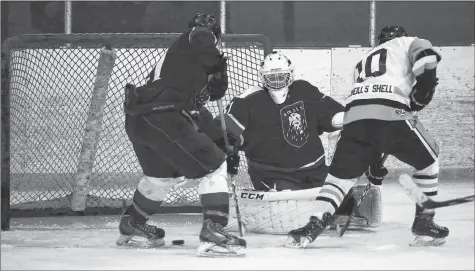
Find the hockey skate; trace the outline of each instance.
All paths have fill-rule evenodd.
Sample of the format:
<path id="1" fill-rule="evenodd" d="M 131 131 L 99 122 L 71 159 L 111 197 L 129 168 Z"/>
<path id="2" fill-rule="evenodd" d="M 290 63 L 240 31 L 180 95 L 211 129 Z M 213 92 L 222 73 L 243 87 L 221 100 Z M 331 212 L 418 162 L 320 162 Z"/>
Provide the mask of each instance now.
<path id="1" fill-rule="evenodd" d="M 145 220 L 138 220 L 129 215 L 123 215 L 120 222 L 119 229 L 120 235 L 116 243 L 119 246 L 128 246 L 146 248 L 154 248 L 163 246 L 166 243 L 163 239 L 165 235 L 164 230 L 155 226 L 147 224 Z"/>
<path id="2" fill-rule="evenodd" d="M 322 219 L 315 216 L 311 216 L 309 222 L 304 226 L 300 228 L 290 231 L 288 234 L 287 243 L 283 246 L 290 248 L 305 248 L 308 244 L 313 242 L 325 229 L 329 228 L 332 221 L 332 214 L 328 213 L 324 213 Z"/>
<path id="3" fill-rule="evenodd" d="M 225 231 L 223 225 L 215 222 L 209 219 L 208 219 L 203 222 L 203 226 L 199 237 L 200 239 L 200 244 L 197 250 L 197 255 L 203 257 L 230 257 L 245 256 L 246 242 L 245 240 L 232 235 Z"/>
<path id="4" fill-rule="evenodd" d="M 445 237 L 447 237 L 449 233 L 449 229 L 448 228 L 437 225 L 433 220 L 435 213 L 430 214 L 416 214 L 416 216 L 411 229 L 414 236 L 413 240 L 410 244 L 410 246 L 438 246 L 442 245 L 446 242 Z"/>

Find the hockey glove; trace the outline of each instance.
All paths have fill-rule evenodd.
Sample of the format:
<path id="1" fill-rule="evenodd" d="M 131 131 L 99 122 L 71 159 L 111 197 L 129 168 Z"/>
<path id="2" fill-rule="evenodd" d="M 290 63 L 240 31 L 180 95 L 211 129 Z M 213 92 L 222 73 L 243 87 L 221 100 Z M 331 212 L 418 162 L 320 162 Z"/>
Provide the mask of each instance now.
<path id="1" fill-rule="evenodd" d="M 215 67 L 207 72 L 208 76 L 208 91 L 210 95 L 210 100 L 213 101 L 220 100 L 224 96 L 226 91 L 228 87 L 227 62 L 227 58 L 222 55 L 221 54 L 219 62 Z"/>
<path id="2" fill-rule="evenodd" d="M 378 165 L 371 165 L 365 173 L 365 174 L 367 178 L 372 184 L 377 185 L 381 185 L 384 178 L 388 173 L 388 171 L 386 167 Z"/>
<path id="3" fill-rule="evenodd" d="M 226 161 L 227 161 L 227 172 L 232 175 L 237 175 L 238 171 L 239 164 L 240 160 L 240 157 L 238 153 L 230 153 L 232 154 L 228 154 Z"/>
<path id="4" fill-rule="evenodd" d="M 238 146 L 241 144 L 240 139 L 229 133 L 227 135 L 229 143 L 230 146 L 226 146 L 225 143 L 224 138 L 222 137 L 218 139 L 217 139 L 213 142 L 222 150 L 227 154 L 234 151 L 234 147 L 231 146 Z M 226 149 L 229 148 L 231 149 Z"/>
<path id="5" fill-rule="evenodd" d="M 414 86 L 410 95 L 410 106 L 412 110 L 416 111 L 420 111 L 432 101 L 436 86 L 438 85 L 438 78 L 430 71 L 426 71 L 425 73 L 417 77 L 416 83 Z"/>
<path id="6" fill-rule="evenodd" d="M 210 97 L 210 101 L 214 101 L 219 100 L 224 96 L 228 87 L 228 78 L 226 70 L 221 72 L 215 73 L 208 76 L 208 89 Z"/>
<path id="7" fill-rule="evenodd" d="M 198 110 L 199 110 L 204 107 L 209 100 L 210 98 L 210 94 L 208 88 L 208 86 L 205 86 L 195 97 L 195 104 Z"/>

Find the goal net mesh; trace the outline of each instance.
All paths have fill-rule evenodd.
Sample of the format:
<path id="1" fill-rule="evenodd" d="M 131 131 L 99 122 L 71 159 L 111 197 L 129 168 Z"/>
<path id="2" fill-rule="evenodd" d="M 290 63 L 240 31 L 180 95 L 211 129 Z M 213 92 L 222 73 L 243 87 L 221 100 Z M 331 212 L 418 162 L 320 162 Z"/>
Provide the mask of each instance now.
<path id="1" fill-rule="evenodd" d="M 86 204 L 87 208 L 121 208 L 130 202 L 136 187 L 143 174 L 124 129 L 123 96 L 125 83 L 132 83 L 139 86 L 144 84 L 151 69 L 162 62 L 168 48 L 178 35 L 172 34 L 89 34 L 85 35 L 27 35 L 8 41 L 7 88 L 10 100 L 10 210 L 51 210 L 66 209 L 70 207 L 73 188 L 76 180 L 78 161 L 96 74 L 100 50 L 106 45 L 112 46 L 117 56 L 110 80 L 106 103 L 103 111 L 102 128 L 89 183 Z M 225 107 L 235 97 L 258 82 L 258 66 L 270 49 L 270 45 L 265 37 L 258 35 L 225 35 L 221 49 L 228 58 L 229 88 L 223 102 Z M 170 191 L 163 202 L 167 206 L 199 206 L 199 197 L 196 184 Z M 247 172 L 245 159 L 242 155 L 239 174 L 235 177 L 237 188 L 252 188 Z M 208 107 L 214 116 L 219 115 L 216 103 L 209 103 Z"/>

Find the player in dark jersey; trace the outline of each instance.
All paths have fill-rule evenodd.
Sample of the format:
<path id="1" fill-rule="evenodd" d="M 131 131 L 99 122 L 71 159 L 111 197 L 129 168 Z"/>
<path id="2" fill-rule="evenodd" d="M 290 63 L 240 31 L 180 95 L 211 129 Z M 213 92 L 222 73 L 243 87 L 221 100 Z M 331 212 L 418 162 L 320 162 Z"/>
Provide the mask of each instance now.
<path id="1" fill-rule="evenodd" d="M 169 48 L 159 74 L 156 68 L 150 73 L 147 84 L 139 87 L 127 84 L 125 104 L 126 120 L 125 128 L 144 174 L 135 192 L 132 203 L 123 214 L 119 228 L 121 236 L 117 242 L 118 246 L 126 244 L 134 237 L 143 237 L 155 245 L 163 245 L 164 230 L 155 226 L 147 224 L 148 217 L 157 213 L 164 198 L 171 189 L 183 185 L 185 178 L 198 180 L 200 197 L 203 208 L 203 226 L 199 237 L 201 242 L 196 253 L 201 256 L 233 256 L 245 254 L 246 241 L 223 231 L 228 222 L 229 207 L 226 156 L 201 129 L 203 119 L 200 115 L 209 116 L 204 106 L 208 100 L 214 101 L 222 98 L 228 86 L 226 60 L 216 47 L 222 35 L 219 23 L 212 14 L 196 14 L 189 24 L 189 30 L 182 34 Z"/>
<path id="2" fill-rule="evenodd" d="M 383 153 L 392 155 L 415 169 L 412 177 L 414 181 L 428 197 L 436 196 L 438 191 L 439 149 L 435 141 L 427 132 L 415 114 L 430 103 L 438 83 L 436 69 L 441 57 L 428 40 L 408 36 L 405 30 L 399 26 L 390 26 L 382 29 L 379 44 L 365 55 L 355 68 L 355 80 L 354 87 L 346 101 L 343 131 L 337 146 L 324 187 L 328 192 L 320 194 L 316 199 L 317 207 L 308 224 L 289 233 L 289 240 L 302 247 L 311 242 L 323 231 L 348 190 L 352 187 L 357 177 L 365 171 L 370 164 L 378 163 Z M 416 206 L 415 218 L 412 225 L 413 241 L 409 244 L 417 246 L 438 246 L 444 244 L 449 232 L 448 228 L 437 225 L 433 220 L 436 211 Z M 384 176 L 388 170 L 376 168 L 375 173 Z M 377 56 L 379 67 L 374 67 L 371 63 Z M 412 178 L 408 175 L 404 174 L 399 178 Z"/>
<path id="3" fill-rule="evenodd" d="M 239 150 L 244 151 L 247 162 L 249 174 L 255 190 L 260 191 L 277 190 L 275 191 L 311 189 L 323 186 L 328 170 L 325 159 L 325 151 L 319 136 L 326 132 L 337 138 L 342 123 L 344 107 L 332 98 L 321 93 L 318 88 L 303 80 L 294 80 L 294 68 L 290 60 L 283 53 L 275 52 L 266 56 L 260 69 L 260 86 L 254 86 L 240 96 L 233 99 L 227 109 L 225 116 L 227 131 L 235 138 L 239 138 Z M 347 206 L 341 212 L 348 212 L 352 206 Z M 348 200 L 349 205 L 354 201 Z M 237 158 L 233 163 L 237 165 Z"/>

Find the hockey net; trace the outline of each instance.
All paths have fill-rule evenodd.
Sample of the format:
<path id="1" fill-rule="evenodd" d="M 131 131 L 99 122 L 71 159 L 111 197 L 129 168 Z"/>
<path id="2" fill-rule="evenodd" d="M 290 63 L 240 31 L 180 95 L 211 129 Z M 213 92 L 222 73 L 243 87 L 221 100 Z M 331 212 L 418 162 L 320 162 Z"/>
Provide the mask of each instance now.
<path id="1" fill-rule="evenodd" d="M 130 202 L 142 173 L 135 154 L 124 130 L 123 90 L 126 83 L 143 85 L 150 70 L 162 60 L 169 45 L 177 38 L 178 34 L 76 34 L 72 35 L 27 35 L 8 39 L 4 45 L 6 64 L 2 62 L 2 131 L 3 155 L 2 188 L 9 186 L 9 213 L 57 214 L 70 212 L 71 199 L 78 172 L 78 160 L 83 142 L 88 113 L 94 101 L 92 92 L 98 71 L 98 61 L 101 49 L 106 45 L 116 51 L 116 58 L 108 84 L 107 94 L 102 114 L 102 126 L 95 156 L 89 163 L 93 163 L 86 198 L 86 211 L 97 213 L 106 213 L 110 210 L 119 210 Z M 259 64 L 271 49 L 270 41 L 262 35 L 224 35 L 221 51 L 228 57 L 229 84 L 228 93 L 223 100 L 224 107 L 235 96 L 258 82 L 257 72 Z M 199 196 L 196 185 L 171 191 L 164 201 L 164 206 L 174 207 L 199 206 Z M 245 159 L 241 159 L 239 175 L 235 177 L 238 188 L 252 188 L 247 173 Z M 215 117 L 219 112 L 216 104 L 211 103 L 208 107 Z"/>

